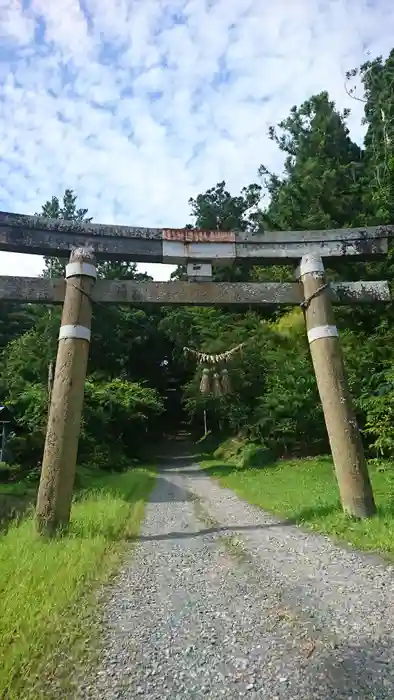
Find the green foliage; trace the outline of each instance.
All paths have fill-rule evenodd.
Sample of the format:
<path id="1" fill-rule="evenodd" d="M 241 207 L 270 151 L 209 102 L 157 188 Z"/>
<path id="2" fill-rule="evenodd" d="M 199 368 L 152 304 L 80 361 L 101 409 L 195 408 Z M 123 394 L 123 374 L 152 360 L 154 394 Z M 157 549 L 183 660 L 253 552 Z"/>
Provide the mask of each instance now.
<path id="1" fill-rule="evenodd" d="M 268 224 L 277 229 L 320 229 L 356 225 L 355 217 L 360 210 L 361 196 L 361 183 L 357 176 L 359 163 L 361 158 L 361 149 L 351 141 L 345 121 L 349 111 L 339 114 L 326 91 L 309 99 L 298 108 L 294 105 L 288 118 L 280 122 L 278 129 L 272 127 L 270 133 L 271 138 L 286 155 L 284 176 L 281 178 L 269 172 L 265 166 L 261 166 L 260 174 L 265 177 L 265 184 L 271 196 L 271 201 L 265 214 Z"/>
<path id="2" fill-rule="evenodd" d="M 219 398 L 199 394 L 201 366 L 197 367 L 185 386 L 185 407 L 192 420 L 200 422 L 203 409 L 207 410 L 209 429 L 217 430 L 220 425 L 222 430 L 230 434 L 239 433 L 268 447 L 274 454 L 315 452 L 327 448 L 327 438 L 311 362 L 304 331 L 300 326 L 298 314 L 291 313 L 286 321 L 273 324 L 263 322 L 254 314 L 226 320 L 226 328 L 220 329 L 219 311 L 216 318 L 218 335 L 212 338 L 212 330 L 215 326 L 213 315 L 206 334 L 202 326 L 198 335 L 198 348 L 209 353 L 222 352 L 246 340 L 245 348 L 233 358 L 228 366 L 232 392 Z"/>
<path id="3" fill-rule="evenodd" d="M 212 436 L 240 435 L 276 455 L 313 454 L 329 447 L 300 309 L 262 308 L 256 312 L 236 313 L 225 308 L 144 308 L 95 304 L 80 456 L 93 455 L 96 466 L 123 465 L 124 454 L 135 454 L 139 445 L 177 427 L 186 416 L 196 434 L 202 435 L 204 410 Z M 223 180 L 190 199 L 191 227 L 219 230 L 241 230 L 261 233 L 267 229 L 295 230 L 394 223 L 394 111 L 392 91 L 394 49 L 386 59 L 379 57 L 348 73 L 348 93 L 353 94 L 352 81 L 357 75 L 363 91 L 353 95 L 365 103 L 366 136 L 362 147 L 352 141 L 347 124 L 349 111 L 340 112 L 325 90 L 291 109 L 288 117 L 270 128 L 269 135 L 286 160 L 281 176 L 261 165 L 260 182 L 247 185 L 238 193 L 231 193 Z M 3 348 L 0 381 L 2 396 L 13 408 L 21 430 L 12 440 L 16 462 L 39 464 L 46 421 L 48 366 L 55 361 L 60 310 L 29 306 L 19 311 L 13 307 L 0 307 L 0 342 Z M 374 454 L 394 457 L 391 376 L 394 360 L 394 312 L 391 306 L 371 305 L 363 307 L 339 307 L 336 312 L 347 373 L 366 447 Z M 221 353 L 245 341 L 247 346 L 228 363 L 232 393 L 218 398 L 199 394 L 202 365 L 197 368 L 194 359 L 184 355 L 184 346 L 212 353 Z M 368 280 L 388 279 L 394 290 L 394 247 L 384 260 L 358 263 L 340 260 L 327 273 L 329 279 Z M 294 272 L 291 266 L 262 267 L 241 263 L 213 268 L 215 281 L 292 281 Z M 62 198 L 52 197 L 42 208 L 43 215 L 89 222 L 87 209 L 79 207 L 75 193 L 67 189 Z M 99 261 L 98 276 L 110 279 L 146 279 L 133 264 L 121 261 Z M 63 274 L 64 261 L 47 261 L 46 275 Z M 184 268 L 178 268 L 175 277 L 183 277 Z"/>
<path id="4" fill-rule="evenodd" d="M 91 375 L 85 386 L 85 405 L 79 454 L 82 460 L 86 454 L 92 457 L 97 465 L 104 468 L 119 468 L 124 465 L 123 452 L 130 457 L 138 451 L 144 440 L 156 433 L 156 422 L 163 410 L 163 402 L 157 390 L 144 384 L 119 378 L 106 378 L 103 372 Z M 10 442 L 14 458 L 19 462 L 36 466 L 41 461 L 48 411 L 48 363 L 55 354 L 56 340 L 59 324 L 59 316 L 57 312 L 50 317 L 41 317 L 37 322 L 36 327 L 9 343 L 3 354 L 2 386 L 19 425 L 19 432 Z"/>
<path id="5" fill-rule="evenodd" d="M 265 446 L 251 442 L 244 438 L 230 438 L 218 446 L 213 454 L 214 458 L 218 460 L 223 460 L 231 462 L 236 468 L 243 469 L 251 467 L 264 467 L 272 464 L 274 457 L 273 453 Z"/>
<path id="6" fill-rule="evenodd" d="M 234 230 L 259 230 L 260 226 L 261 212 L 259 207 L 262 191 L 261 185 L 254 184 L 242 188 L 240 195 L 234 197 L 225 189 L 226 183 L 222 181 L 202 194 L 198 195 L 195 199 L 191 198 L 189 202 L 195 222 L 195 227 L 200 229 L 229 231 Z"/>
<path id="7" fill-rule="evenodd" d="M 7 345 L 3 353 L 3 363 L 1 375 L 2 390 L 8 394 L 12 401 L 26 384 L 38 382 L 46 386 L 48 377 L 48 364 L 56 355 L 56 348 L 60 322 L 60 310 L 54 310 L 53 314 L 40 316 L 32 329 L 16 338 Z"/>
<path id="8" fill-rule="evenodd" d="M 255 183 L 242 188 L 240 195 L 234 197 L 226 188 L 226 183 L 222 181 L 195 198 L 190 198 L 189 202 L 194 223 L 190 228 L 227 231 L 238 230 L 259 231 L 262 226 L 260 204 L 262 189 L 260 185 Z M 244 281 L 250 277 L 250 270 L 247 263 L 240 262 L 230 266 L 216 266 L 213 270 L 213 276 L 216 281 L 226 281 L 231 282 Z M 176 278 L 182 278 L 185 273 L 185 268 L 181 266 L 171 277 Z"/>
<path id="9" fill-rule="evenodd" d="M 4 462 L 0 462 L 0 482 L 3 483 L 12 482 L 18 479 L 21 472 L 21 466 L 16 463 L 11 464 Z"/>
<path id="10" fill-rule="evenodd" d="M 30 305 L 20 305 L 19 304 L 3 301 L 0 304 L 0 351 L 4 349 L 8 343 L 33 327 L 36 319 L 36 309 Z"/>
<path id="11" fill-rule="evenodd" d="M 99 468 L 120 470 L 130 464 L 130 457 L 137 454 L 144 440 L 149 440 L 155 432 L 155 420 L 163 412 L 163 405 L 156 390 L 120 379 L 108 382 L 97 380 L 87 380 L 85 388 L 85 403 L 79 449 L 79 456 L 81 461 L 88 459 Z M 26 383 L 23 390 L 19 392 L 8 402 L 17 417 L 21 433 L 10 440 L 12 452 L 17 460 L 23 463 L 29 463 L 32 467 L 40 463 L 44 441 L 48 407 L 48 399 L 46 387 L 39 383 Z"/>
<path id="12" fill-rule="evenodd" d="M 393 223 L 394 207 L 394 107 L 392 88 L 394 68 L 394 50 L 392 50 L 385 62 L 381 56 L 371 61 L 365 62 L 358 70 L 350 71 L 349 78 L 354 78 L 357 74 L 361 79 L 364 90 L 365 112 L 365 122 L 367 129 L 365 140 L 366 179 L 368 178 L 364 191 L 363 204 L 375 224 Z"/>
<path id="13" fill-rule="evenodd" d="M 384 371 L 374 377 L 375 388 L 372 394 L 368 395 L 363 395 L 360 400 L 360 403 L 365 412 L 365 424 L 364 433 L 372 439 L 371 447 L 375 450 L 378 457 L 387 457 L 394 454 L 394 372 L 391 367 L 388 371 Z"/>
<path id="14" fill-rule="evenodd" d="M 163 405 L 157 391 L 146 386 L 118 379 L 107 382 L 89 379 L 85 386 L 85 404 L 81 446 L 81 452 L 89 457 L 96 446 L 100 445 L 100 451 L 102 456 L 104 446 L 109 447 L 106 455 L 107 463 L 107 468 L 122 468 L 122 454 L 132 455 L 138 452 L 138 446 L 142 446 L 144 437 L 148 441 L 152 433 L 155 420 L 163 411 Z M 96 464 L 99 456 L 93 453 L 92 459 Z M 101 462 L 100 467 L 105 468 L 105 464 Z"/>
<path id="15" fill-rule="evenodd" d="M 86 217 L 88 210 L 77 207 L 77 196 L 71 189 L 66 189 L 61 204 L 58 197 L 54 196 L 43 205 L 40 213 L 35 215 L 55 219 L 61 219 L 90 222 L 92 219 Z M 45 265 L 44 276 L 52 278 L 57 277 L 64 277 L 65 270 L 65 266 L 68 261 L 64 259 L 48 257 L 45 257 Z"/>
<path id="16" fill-rule="evenodd" d="M 289 454 L 307 454 L 318 453 L 327 448 L 327 440 L 322 411 L 318 396 L 313 370 L 310 359 L 306 351 L 289 346 L 286 353 L 276 351 L 271 354 L 271 361 L 265 390 L 256 409 L 253 423 L 250 432 L 253 437 L 263 439 L 277 455 Z"/>
<path id="17" fill-rule="evenodd" d="M 88 380 L 86 384 L 85 408 L 79 450 L 80 461 L 90 458 L 98 468 L 121 469 L 130 464 L 130 457 L 138 452 L 143 443 L 162 432 L 160 422 L 168 381 L 168 371 L 162 360 L 172 353 L 172 345 L 158 327 L 162 314 L 156 310 L 95 305 L 93 309 L 93 327 Z M 41 460 L 48 412 L 48 377 L 50 365 L 55 364 L 60 314 L 60 308 L 30 307 L 31 322 L 26 332 L 24 322 L 19 323 L 19 335 L 5 340 L 0 377 L 1 394 L 13 410 L 19 429 L 10 442 L 14 459 L 25 465 L 29 464 L 34 473 Z M 78 208 L 76 195 L 70 190 L 66 190 L 61 203 L 55 196 L 42 207 L 42 216 L 89 222 L 86 209 Z M 110 279 L 150 279 L 148 275 L 139 273 L 135 264 L 121 261 L 100 261 L 98 265 L 98 276 Z M 63 276 L 65 260 L 47 259 L 44 276 Z"/>

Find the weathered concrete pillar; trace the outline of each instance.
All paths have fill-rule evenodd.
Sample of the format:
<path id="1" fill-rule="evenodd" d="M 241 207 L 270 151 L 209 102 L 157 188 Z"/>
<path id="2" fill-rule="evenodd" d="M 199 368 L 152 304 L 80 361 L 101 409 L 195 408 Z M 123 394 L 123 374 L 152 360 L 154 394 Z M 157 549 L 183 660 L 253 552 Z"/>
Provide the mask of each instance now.
<path id="1" fill-rule="evenodd" d="M 335 468 L 343 510 L 353 517 L 362 518 L 374 515 L 376 510 L 362 443 L 345 375 L 341 350 L 332 306 L 328 292 L 322 258 L 314 253 L 303 257 L 297 274 L 303 286 L 305 315 L 308 340 L 323 410 Z"/>
<path id="2" fill-rule="evenodd" d="M 52 535 L 59 527 L 66 527 L 69 522 L 75 474 L 79 436 L 84 394 L 84 389 L 89 349 L 92 310 L 90 296 L 96 277 L 94 254 L 90 249 L 80 248 L 71 253 L 70 262 L 66 267 L 66 287 L 53 385 L 52 389 L 47 430 L 36 509 L 36 521 L 39 532 Z"/>

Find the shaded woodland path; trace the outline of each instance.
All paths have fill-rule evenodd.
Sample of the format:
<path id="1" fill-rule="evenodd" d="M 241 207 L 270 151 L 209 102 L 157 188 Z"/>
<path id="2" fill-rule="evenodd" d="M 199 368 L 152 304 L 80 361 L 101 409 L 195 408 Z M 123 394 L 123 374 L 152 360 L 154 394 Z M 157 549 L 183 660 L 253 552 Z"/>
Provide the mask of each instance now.
<path id="1" fill-rule="evenodd" d="M 105 613 L 105 648 L 96 677 L 80 686 L 78 698 L 167 700 L 209 698 L 263 698 L 269 700 L 359 699 L 370 700 L 392 700 L 394 693 L 394 571 L 376 558 L 336 547 L 329 540 L 276 520 L 240 500 L 231 492 L 218 486 L 200 470 L 193 457 L 180 455 L 162 464 L 137 545 L 109 590 Z"/>

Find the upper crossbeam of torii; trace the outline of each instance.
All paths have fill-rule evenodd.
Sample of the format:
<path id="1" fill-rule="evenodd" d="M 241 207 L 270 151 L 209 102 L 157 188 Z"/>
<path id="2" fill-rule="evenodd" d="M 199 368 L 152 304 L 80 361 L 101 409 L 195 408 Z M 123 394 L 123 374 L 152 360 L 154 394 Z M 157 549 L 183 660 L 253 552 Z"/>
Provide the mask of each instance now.
<path id="1" fill-rule="evenodd" d="M 341 256 L 353 257 L 363 260 L 387 254 L 388 238 L 394 235 L 394 225 L 339 229 L 304 231 L 275 231 L 255 232 L 154 228 L 149 228 L 98 224 L 46 218 L 13 213 L 0 212 L 0 251 L 67 257 L 73 249 L 80 247 L 92 247 L 98 259 L 121 259 L 125 261 L 176 264 L 184 264 L 190 261 L 208 261 L 217 264 L 228 265 L 238 259 L 252 263 L 278 264 L 293 264 L 307 253 L 317 253 L 323 258 L 331 258 L 333 262 Z"/>

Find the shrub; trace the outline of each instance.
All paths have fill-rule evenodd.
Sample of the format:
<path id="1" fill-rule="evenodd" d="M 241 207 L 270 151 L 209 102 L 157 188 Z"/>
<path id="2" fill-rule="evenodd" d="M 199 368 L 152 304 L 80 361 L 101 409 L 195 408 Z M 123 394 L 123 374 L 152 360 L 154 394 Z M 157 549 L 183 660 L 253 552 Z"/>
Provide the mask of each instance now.
<path id="1" fill-rule="evenodd" d="M 107 469 L 119 471 L 127 467 L 131 456 L 136 455 L 142 443 L 147 440 L 157 418 L 163 410 L 161 399 L 155 390 L 140 384 L 118 379 L 109 382 L 90 379 L 86 381 L 84 409 L 79 447 L 79 458 L 81 462 L 87 459 L 99 469 Z M 9 401 L 19 425 L 20 431 L 9 443 L 15 457 L 20 463 L 33 469 L 35 479 L 37 475 L 37 468 L 41 462 L 45 436 L 48 408 L 46 387 L 38 383 L 28 384 Z"/>
<path id="2" fill-rule="evenodd" d="M 22 469 L 20 465 L 15 463 L 12 464 L 4 462 L 0 462 L 0 483 L 8 483 L 16 480 L 21 477 Z"/>
<path id="3" fill-rule="evenodd" d="M 215 459 L 222 459 L 227 462 L 231 462 L 235 466 L 241 469 L 249 467 L 264 467 L 270 464 L 274 461 L 274 454 L 265 445 L 257 444 L 249 441 L 245 438 L 238 437 L 238 438 L 229 439 L 224 442 L 215 450 L 214 455 Z"/>

